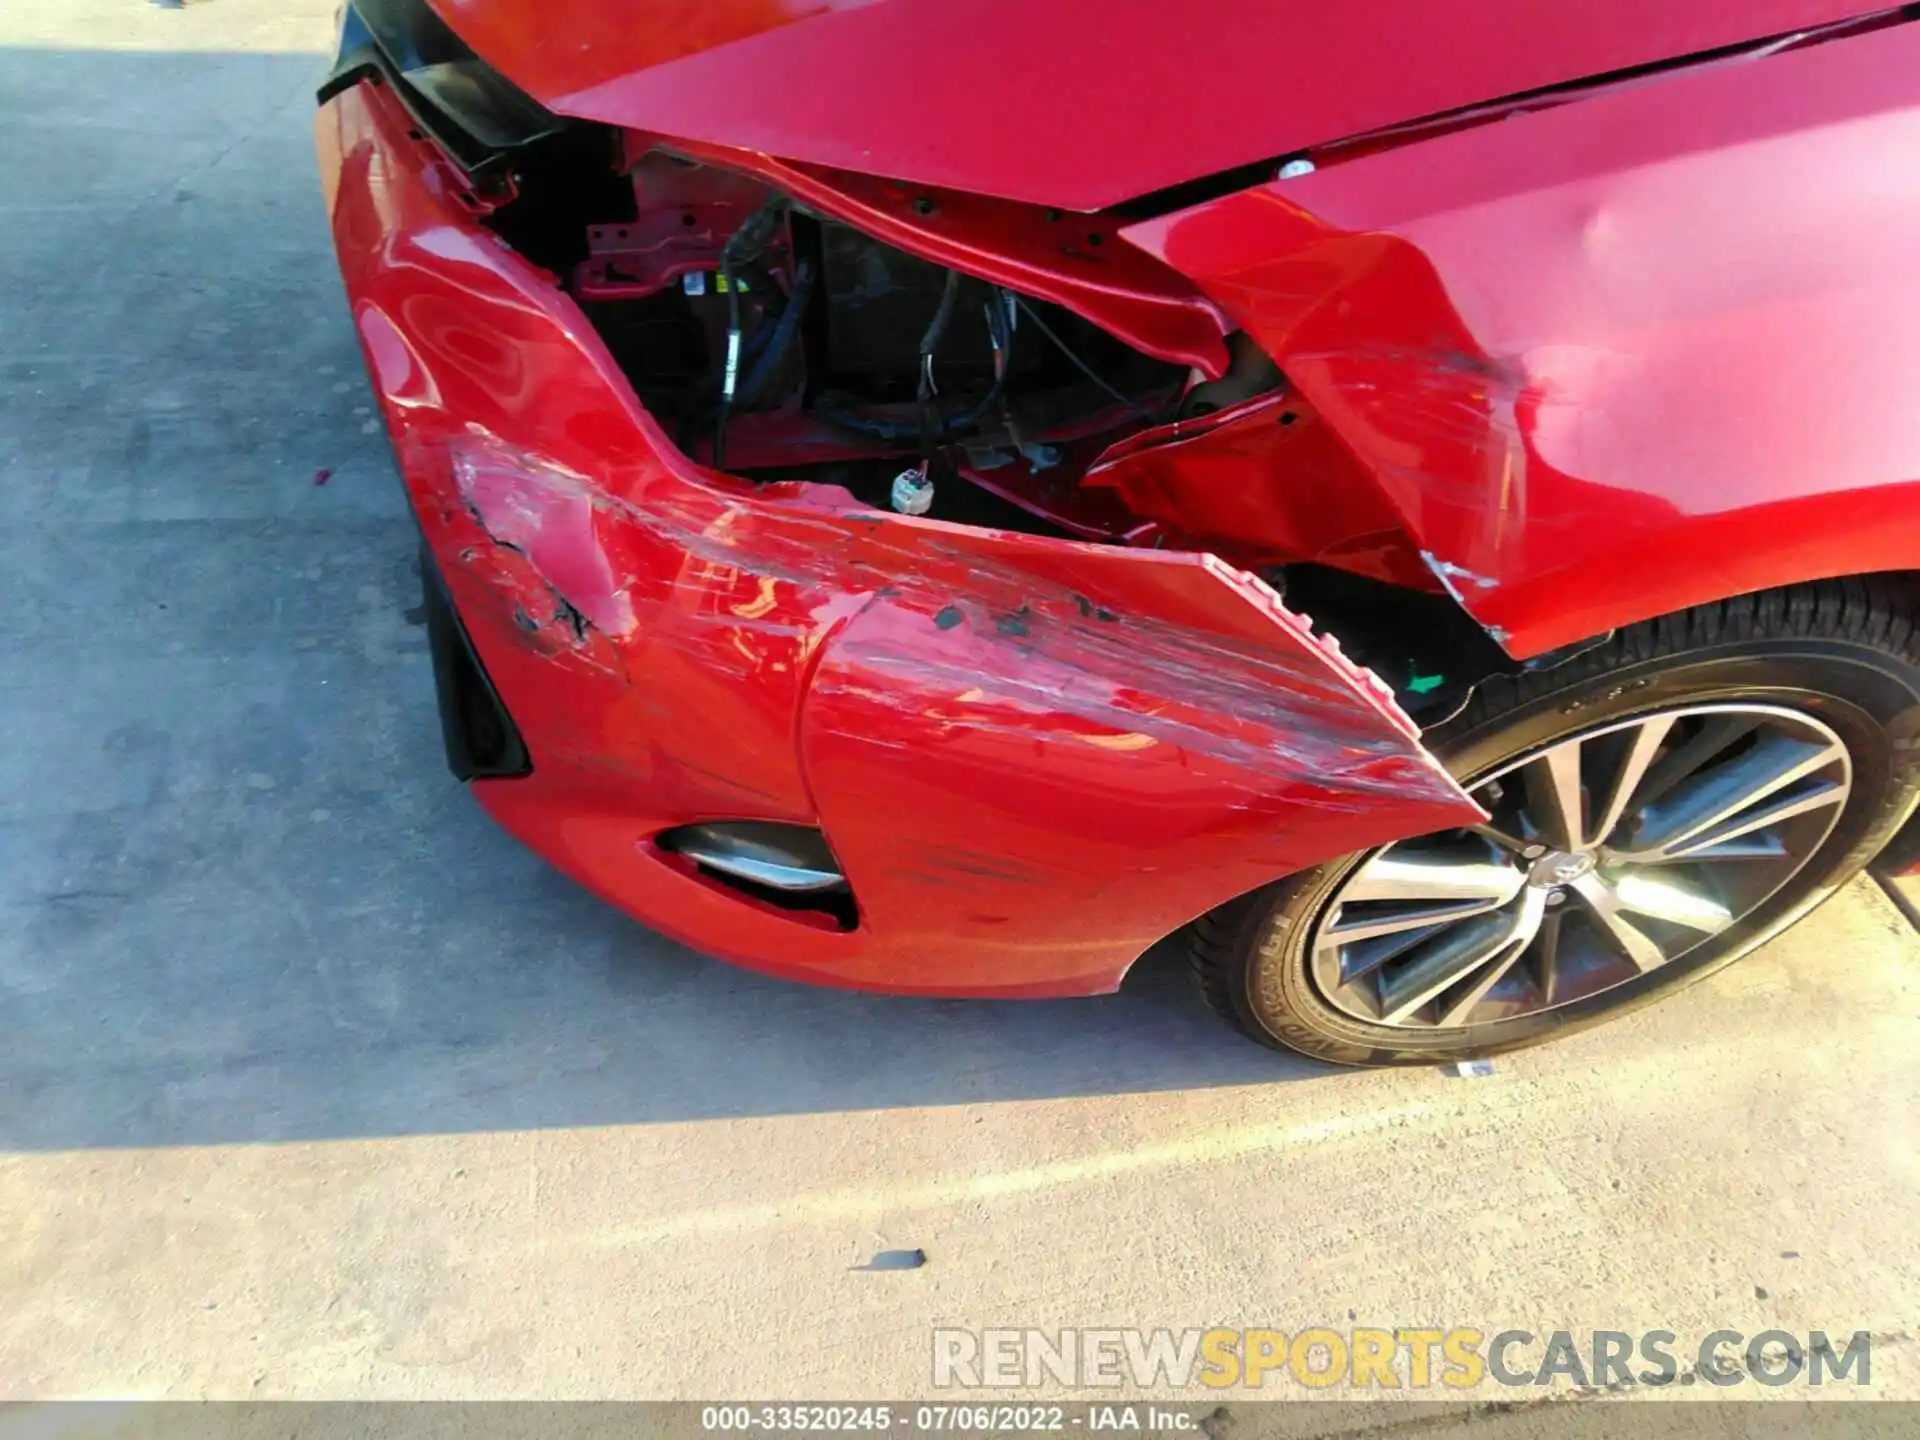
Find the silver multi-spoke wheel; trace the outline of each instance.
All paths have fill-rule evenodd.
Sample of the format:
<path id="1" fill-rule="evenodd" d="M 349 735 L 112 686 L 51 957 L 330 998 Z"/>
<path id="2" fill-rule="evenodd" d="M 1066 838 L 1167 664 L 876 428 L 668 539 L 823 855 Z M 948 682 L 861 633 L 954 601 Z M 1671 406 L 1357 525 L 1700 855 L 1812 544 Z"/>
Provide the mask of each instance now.
<path id="1" fill-rule="evenodd" d="M 1773 705 L 1716 704 L 1679 708 L 1594 728 L 1531 752 L 1472 782 L 1471 794 L 1490 815 L 1485 825 L 1397 842 L 1368 856 L 1333 893 L 1309 939 L 1312 983 L 1336 1008 L 1371 1024 L 1428 1030 L 1503 1021 L 1581 1001 L 1657 969 L 1742 919 L 1790 880 L 1820 848 L 1844 808 L 1853 778 L 1849 751 L 1830 727 L 1807 714 Z"/>

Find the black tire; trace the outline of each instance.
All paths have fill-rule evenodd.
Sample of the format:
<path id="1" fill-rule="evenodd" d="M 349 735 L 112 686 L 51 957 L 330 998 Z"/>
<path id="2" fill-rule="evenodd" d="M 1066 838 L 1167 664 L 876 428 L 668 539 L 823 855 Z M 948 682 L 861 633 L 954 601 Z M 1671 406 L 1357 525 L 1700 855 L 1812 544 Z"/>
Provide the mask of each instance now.
<path id="1" fill-rule="evenodd" d="M 1316 921 L 1345 877 L 1371 852 L 1346 856 L 1235 899 L 1201 918 L 1192 929 L 1190 960 L 1201 992 L 1209 1006 L 1255 1041 L 1350 1065 L 1433 1064 L 1500 1053 L 1571 1033 L 1662 998 L 1732 962 L 1805 915 L 1863 868 L 1898 830 L 1920 800 L 1920 646 L 1914 592 L 1895 578 L 1819 582 L 1719 602 L 1624 629 L 1603 644 L 1549 670 L 1485 681 L 1463 711 L 1426 735 L 1428 745 L 1464 783 L 1565 734 L 1682 704 L 1738 700 L 1784 705 L 1815 716 L 1840 735 L 1853 761 L 1853 787 L 1832 830 L 1788 883 L 1728 929 L 1632 981 L 1578 1002 L 1509 1021 L 1445 1030 L 1416 1031 L 1367 1023 L 1330 1003 L 1312 983 L 1307 945 Z"/>

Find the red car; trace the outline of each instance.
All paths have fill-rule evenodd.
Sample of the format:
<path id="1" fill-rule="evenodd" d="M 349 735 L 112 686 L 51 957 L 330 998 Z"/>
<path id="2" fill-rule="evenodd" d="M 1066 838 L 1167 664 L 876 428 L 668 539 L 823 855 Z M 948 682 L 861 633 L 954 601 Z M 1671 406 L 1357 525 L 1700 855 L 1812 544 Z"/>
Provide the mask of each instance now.
<path id="1" fill-rule="evenodd" d="M 1525 0 L 1375 0 L 1366 6 L 1075 0 L 352 0 L 317 122 L 322 181 L 352 314 L 418 521 L 449 760 L 498 822 L 613 903 L 686 943 L 777 975 L 897 993 L 1018 997 L 1109 992 L 1149 945 L 1184 930 L 1205 997 L 1250 1036 L 1344 1063 L 1428 1062 L 1497 1052 L 1599 1021 L 1707 975 L 1803 915 L 1896 838 L 1920 796 L 1920 399 L 1920 23 L 1852 0 L 1627 0 L 1572 9 Z"/>

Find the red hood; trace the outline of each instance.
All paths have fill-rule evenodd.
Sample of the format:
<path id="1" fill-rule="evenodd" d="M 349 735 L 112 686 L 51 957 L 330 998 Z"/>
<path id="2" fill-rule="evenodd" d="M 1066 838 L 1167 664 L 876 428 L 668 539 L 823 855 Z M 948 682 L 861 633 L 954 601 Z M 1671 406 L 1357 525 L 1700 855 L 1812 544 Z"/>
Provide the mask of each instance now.
<path id="1" fill-rule="evenodd" d="M 1613 0 L 1584 6 L 1540 0 L 1319 0 L 858 0 L 430 0 L 475 52 L 551 109 L 571 116 L 906 180 L 1089 212 L 1205 174 L 1471 104 L 1826 23 L 1883 8 L 1857 0 Z"/>

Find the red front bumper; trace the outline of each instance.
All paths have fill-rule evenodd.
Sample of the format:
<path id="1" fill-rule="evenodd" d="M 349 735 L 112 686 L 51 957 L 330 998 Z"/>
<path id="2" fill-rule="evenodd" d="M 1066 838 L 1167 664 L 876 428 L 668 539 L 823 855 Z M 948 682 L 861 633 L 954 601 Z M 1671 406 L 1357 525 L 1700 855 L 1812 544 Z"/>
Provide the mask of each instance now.
<path id="1" fill-rule="evenodd" d="M 959 995 L 1063 995 L 1111 990 L 1144 947 L 1210 907 L 1282 874 L 1359 847 L 1479 817 L 1380 686 L 1320 641 L 1259 582 L 1206 555 L 1124 550 L 873 513 L 830 486 L 750 486 L 689 462 L 644 411 L 588 322 L 551 277 L 514 254 L 463 205 L 461 182 L 385 88 L 365 82 L 328 101 L 317 122 L 322 178 L 351 309 L 414 509 L 480 659 L 527 742 L 533 773 L 472 786 L 496 820 L 559 867 L 647 923 L 707 951 L 777 974 L 866 988 Z M 822 828 L 848 878 L 860 917 L 854 929 L 768 906 L 700 875 L 653 843 L 662 830 L 697 821 L 779 820 Z"/>

